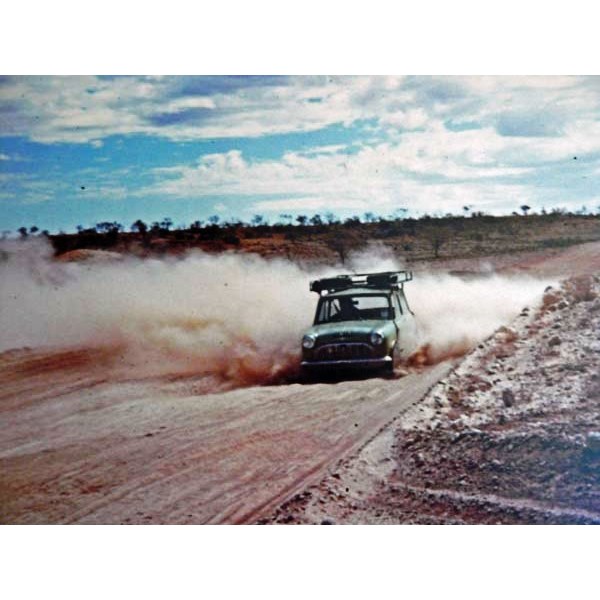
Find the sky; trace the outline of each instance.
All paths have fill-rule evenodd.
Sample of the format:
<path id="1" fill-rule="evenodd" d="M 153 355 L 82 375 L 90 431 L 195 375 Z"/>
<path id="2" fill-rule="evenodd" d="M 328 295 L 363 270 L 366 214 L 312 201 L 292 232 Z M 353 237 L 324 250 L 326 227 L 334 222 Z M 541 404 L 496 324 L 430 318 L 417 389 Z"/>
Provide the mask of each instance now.
<path id="1" fill-rule="evenodd" d="M 596 76 L 179 76 L 4 76 L 0 78 L 0 232 L 15 231 L 22 226 L 68 232 L 104 221 L 117 221 L 127 228 L 138 218 L 150 223 L 169 216 L 177 227 L 218 214 L 221 220 L 238 219 L 249 221 L 256 213 L 275 223 L 282 214 L 305 215 L 332 213 L 341 218 L 371 212 L 380 215 L 466 214 L 463 207 L 489 214 L 509 214 L 526 204 L 536 211 L 558 209 L 600 211 L 600 77 Z"/>

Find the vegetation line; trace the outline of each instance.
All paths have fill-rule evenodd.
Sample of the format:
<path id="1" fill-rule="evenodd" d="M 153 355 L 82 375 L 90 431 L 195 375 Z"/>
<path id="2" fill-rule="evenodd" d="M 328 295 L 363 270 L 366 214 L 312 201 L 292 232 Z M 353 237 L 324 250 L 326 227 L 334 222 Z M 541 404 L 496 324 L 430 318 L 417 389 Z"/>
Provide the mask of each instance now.
<path id="1" fill-rule="evenodd" d="M 394 256 L 402 257 L 406 262 L 445 258 L 469 258 L 493 254 L 559 248 L 585 242 L 600 240 L 600 214 L 589 214 L 586 210 L 571 214 L 557 208 L 549 212 L 531 213 L 529 206 L 521 206 L 521 213 L 504 216 L 492 216 L 479 212 L 469 213 L 469 207 L 464 207 L 464 214 L 410 218 L 400 211 L 386 218 L 370 213 L 341 220 L 331 213 L 314 216 L 282 214 L 277 222 L 269 224 L 262 215 L 255 215 L 248 224 L 239 220 L 223 221 L 215 214 L 206 221 L 197 220 L 189 225 L 174 226 L 173 219 L 166 217 L 161 221 L 148 224 L 138 218 L 126 231 L 122 224 L 115 222 L 102 222 L 88 228 L 79 226 L 76 233 L 49 234 L 35 226 L 19 228 L 20 239 L 44 236 L 50 240 L 57 255 L 83 249 L 110 250 L 142 257 L 161 255 L 178 255 L 194 249 L 210 252 L 236 251 L 257 253 L 266 256 L 277 256 L 294 260 L 310 260 L 345 263 L 350 253 L 364 249 L 369 244 L 378 243 Z"/>

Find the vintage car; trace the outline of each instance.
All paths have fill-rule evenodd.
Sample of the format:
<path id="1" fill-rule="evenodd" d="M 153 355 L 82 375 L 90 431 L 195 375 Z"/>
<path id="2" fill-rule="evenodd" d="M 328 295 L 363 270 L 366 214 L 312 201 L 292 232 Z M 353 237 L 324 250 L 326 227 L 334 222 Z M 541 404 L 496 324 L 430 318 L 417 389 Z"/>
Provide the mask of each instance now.
<path id="1" fill-rule="evenodd" d="M 310 282 L 310 290 L 320 294 L 313 326 L 307 330 L 302 339 L 302 368 L 305 373 L 343 368 L 378 369 L 392 373 L 397 363 L 406 358 L 417 348 L 417 328 L 414 316 L 408 305 L 402 284 L 412 280 L 412 273 L 408 271 L 341 275 Z"/>

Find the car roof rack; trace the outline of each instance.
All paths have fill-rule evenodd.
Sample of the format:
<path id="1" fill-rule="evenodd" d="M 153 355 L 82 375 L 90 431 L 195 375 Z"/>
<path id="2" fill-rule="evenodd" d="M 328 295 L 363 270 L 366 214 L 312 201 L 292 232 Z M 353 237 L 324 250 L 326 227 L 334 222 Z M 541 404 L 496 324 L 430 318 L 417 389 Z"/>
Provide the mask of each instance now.
<path id="1" fill-rule="evenodd" d="M 310 282 L 310 290 L 322 295 L 336 292 L 355 287 L 379 289 L 401 289 L 404 283 L 412 280 L 412 271 L 391 271 L 389 272 L 354 274 L 346 274 L 316 280 Z"/>

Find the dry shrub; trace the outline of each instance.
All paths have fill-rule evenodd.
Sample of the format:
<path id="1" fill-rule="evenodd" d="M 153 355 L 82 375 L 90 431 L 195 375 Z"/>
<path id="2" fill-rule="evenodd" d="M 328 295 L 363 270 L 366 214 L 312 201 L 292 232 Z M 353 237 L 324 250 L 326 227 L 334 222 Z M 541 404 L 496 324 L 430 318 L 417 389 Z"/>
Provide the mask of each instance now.
<path id="1" fill-rule="evenodd" d="M 559 290 L 549 287 L 545 292 L 542 299 L 542 311 L 548 310 L 556 305 L 563 297 L 563 293 Z"/>
<path id="2" fill-rule="evenodd" d="M 518 339 L 518 335 L 514 329 L 505 326 L 501 326 L 498 330 L 496 334 L 496 339 L 500 342 L 504 344 L 513 343 Z"/>
<path id="3" fill-rule="evenodd" d="M 590 276 L 583 275 L 581 276 L 574 277 L 564 282 L 564 288 L 570 299 L 574 303 L 594 300 L 598 295 L 594 288 L 594 279 Z"/>

